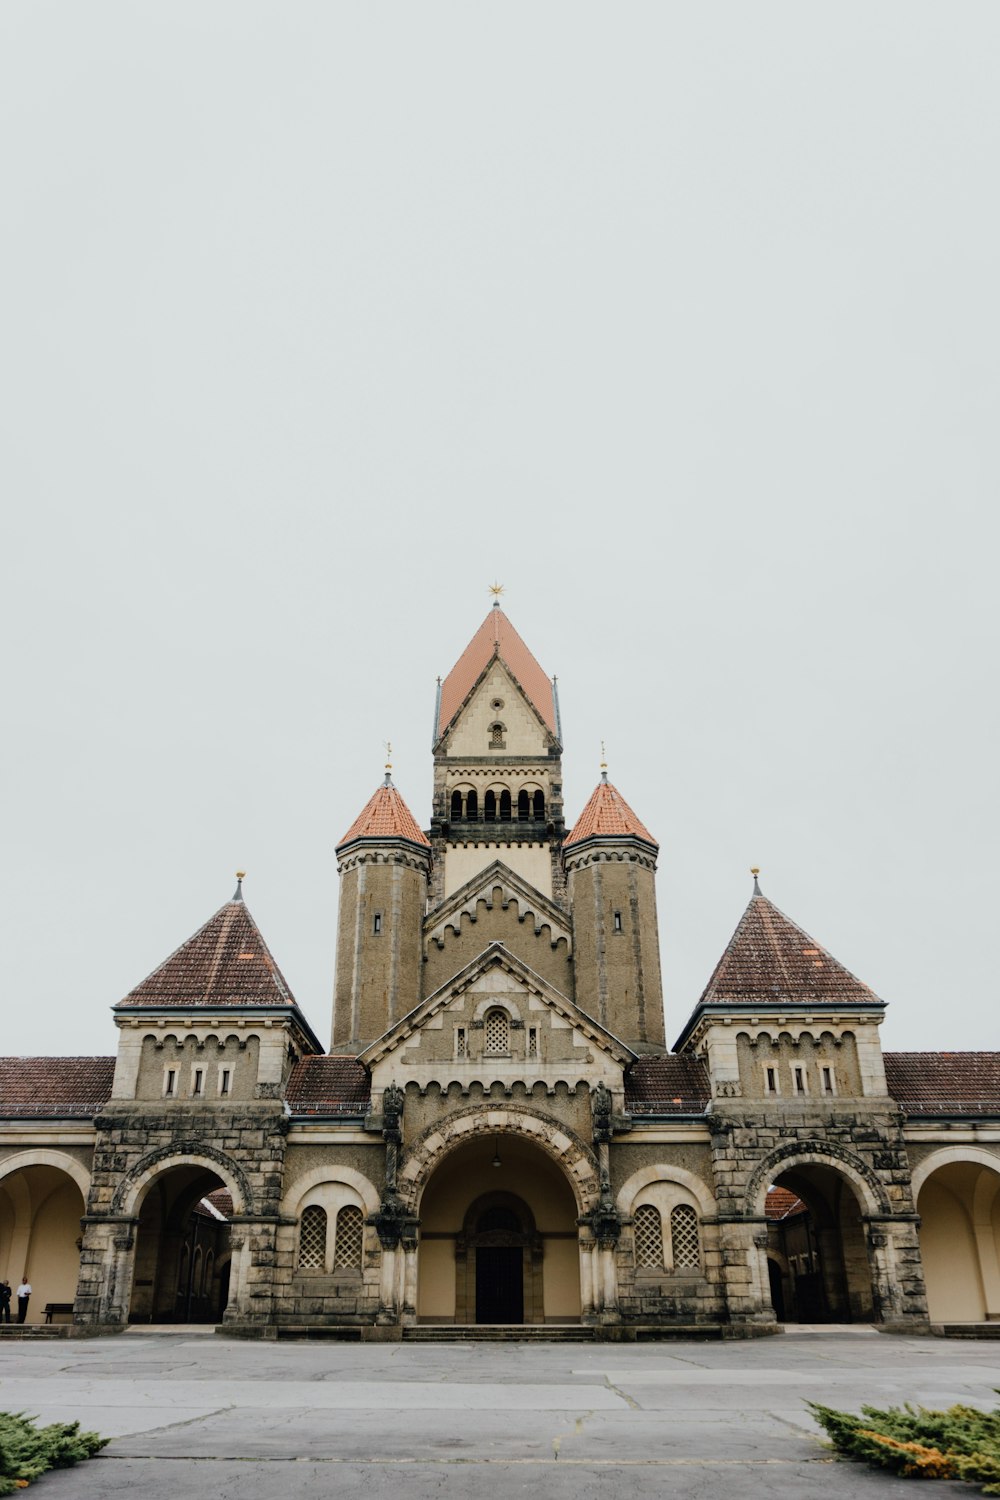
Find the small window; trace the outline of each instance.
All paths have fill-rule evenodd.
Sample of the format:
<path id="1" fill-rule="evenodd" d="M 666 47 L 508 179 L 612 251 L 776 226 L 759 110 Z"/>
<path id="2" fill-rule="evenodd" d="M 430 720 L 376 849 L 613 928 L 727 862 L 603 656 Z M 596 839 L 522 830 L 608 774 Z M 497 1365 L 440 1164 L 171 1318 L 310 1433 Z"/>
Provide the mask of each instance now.
<path id="1" fill-rule="evenodd" d="M 382 931 L 382 912 L 375 912 L 373 918 L 373 935 L 381 935 Z"/>
<path id="2" fill-rule="evenodd" d="M 310 1205 L 303 1212 L 300 1226 L 298 1268 L 305 1270 L 323 1270 L 325 1266 L 327 1231 L 327 1215 L 325 1209 L 317 1205 Z"/>
<path id="3" fill-rule="evenodd" d="M 530 1058 L 538 1058 L 538 1028 L 534 1026 L 528 1028 L 527 1037 L 527 1056 Z"/>
<path id="4" fill-rule="evenodd" d="M 690 1270 L 700 1268 L 700 1249 L 697 1216 L 693 1207 L 682 1204 L 672 1208 L 670 1219 L 672 1252 L 675 1271 Z"/>
<path id="5" fill-rule="evenodd" d="M 360 1270 L 362 1265 L 363 1231 L 363 1215 L 358 1207 L 350 1205 L 339 1209 L 336 1220 L 335 1237 L 334 1270 Z"/>
<path id="6" fill-rule="evenodd" d="M 458 1027 L 456 1030 L 456 1058 L 460 1059 L 464 1059 L 468 1057 L 467 1046 L 467 1036 L 465 1027 Z"/>
<path id="7" fill-rule="evenodd" d="M 778 1075 L 777 1068 L 773 1066 L 767 1066 L 765 1069 L 765 1092 L 772 1094 L 778 1094 Z"/>
<path id="8" fill-rule="evenodd" d="M 824 1065 L 821 1070 L 823 1093 L 832 1095 L 836 1093 L 834 1071 L 832 1067 Z"/>
<path id="9" fill-rule="evenodd" d="M 535 819 L 539 821 L 543 821 L 545 817 L 545 800 L 543 792 L 540 789 L 534 792 L 533 803 L 533 814 Z"/>
<path id="10" fill-rule="evenodd" d="M 487 1054 L 498 1055 L 509 1055 L 509 1019 L 505 1011 L 498 1009 L 489 1011 L 485 1019 L 485 1046 Z"/>
<path id="11" fill-rule="evenodd" d="M 794 1076 L 794 1086 L 796 1094 L 804 1094 L 808 1092 L 808 1077 L 805 1067 L 796 1065 L 793 1070 Z"/>
<path id="12" fill-rule="evenodd" d="M 484 817 L 486 822 L 492 822 L 496 820 L 496 797 L 494 791 L 486 791 L 484 798 Z"/>
<path id="13" fill-rule="evenodd" d="M 460 791 L 456 790 L 452 793 L 451 804 L 451 816 L 452 820 L 457 821 L 461 820 L 463 815 L 462 796 Z"/>
<path id="14" fill-rule="evenodd" d="M 526 790 L 522 789 L 518 794 L 517 803 L 517 816 L 519 821 L 528 820 L 530 815 L 530 806 L 529 795 Z"/>
<path id="15" fill-rule="evenodd" d="M 504 731 L 504 727 L 501 723 L 497 722 L 490 726 L 490 748 L 505 748 Z"/>
<path id="16" fill-rule="evenodd" d="M 165 1079 L 164 1094 L 168 1097 L 174 1096 L 176 1092 L 176 1080 L 177 1076 L 176 1069 L 170 1068 L 166 1070 Z"/>
<path id="17" fill-rule="evenodd" d="M 613 913 L 613 931 L 616 933 L 620 933 L 623 931 L 622 914 L 620 910 L 615 910 Z"/>
<path id="18" fill-rule="evenodd" d="M 193 1073 L 192 1092 L 194 1096 L 199 1096 L 203 1094 L 204 1076 L 204 1070 L 200 1068 L 196 1068 Z"/>
<path id="19" fill-rule="evenodd" d="M 231 1086 L 231 1070 L 228 1068 L 222 1068 L 220 1072 L 219 1092 L 221 1096 L 225 1096 L 229 1095 Z"/>
<path id="20" fill-rule="evenodd" d="M 634 1233 L 636 1260 L 637 1268 L 663 1270 L 663 1242 L 661 1216 L 658 1210 L 652 1205 L 644 1204 L 637 1208 L 634 1217 Z"/>
<path id="21" fill-rule="evenodd" d="M 512 809 L 511 795 L 509 791 L 503 790 L 500 795 L 499 802 L 499 816 L 501 821 L 511 821 Z"/>

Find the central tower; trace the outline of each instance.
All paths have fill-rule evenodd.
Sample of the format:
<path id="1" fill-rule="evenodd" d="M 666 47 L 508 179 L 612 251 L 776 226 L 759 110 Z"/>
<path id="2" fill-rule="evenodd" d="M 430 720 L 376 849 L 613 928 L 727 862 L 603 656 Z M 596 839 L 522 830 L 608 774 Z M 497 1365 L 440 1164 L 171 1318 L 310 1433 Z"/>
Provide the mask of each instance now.
<path id="1" fill-rule="evenodd" d="M 434 786 L 431 834 L 433 865 L 431 903 L 439 903 L 498 859 L 544 895 L 562 905 L 565 890 L 561 854 L 564 833 L 561 761 L 561 731 L 555 678 L 549 679 L 500 607 L 498 599 L 446 679 L 439 680 L 434 723 Z"/>

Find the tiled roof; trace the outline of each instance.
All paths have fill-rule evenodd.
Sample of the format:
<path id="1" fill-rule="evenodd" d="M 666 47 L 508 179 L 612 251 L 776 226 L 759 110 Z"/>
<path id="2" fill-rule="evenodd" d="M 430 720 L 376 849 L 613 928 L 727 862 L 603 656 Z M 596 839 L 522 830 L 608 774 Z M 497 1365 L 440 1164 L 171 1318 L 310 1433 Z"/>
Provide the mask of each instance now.
<path id="1" fill-rule="evenodd" d="M 772 1221 L 782 1221 L 799 1216 L 809 1211 L 807 1207 L 795 1193 L 779 1186 L 769 1188 L 765 1201 L 765 1216 Z"/>
<path id="2" fill-rule="evenodd" d="M 491 608 L 486 618 L 442 684 L 440 695 L 437 734 L 438 738 L 443 734 L 494 655 L 499 655 L 553 734 L 558 733 L 552 684 L 503 611 L 496 606 Z"/>
<path id="3" fill-rule="evenodd" d="M 90 1118 L 97 1114 L 110 1096 L 115 1066 L 115 1057 L 0 1057 L 0 1118 L 21 1117 Z"/>
<path id="4" fill-rule="evenodd" d="M 658 844 L 604 773 L 601 779 L 584 808 L 566 841 L 565 847 L 592 837 L 632 837 L 640 839 L 658 849 Z"/>
<path id="5" fill-rule="evenodd" d="M 207 1210 L 202 1206 L 208 1204 L 213 1212 L 212 1216 L 218 1215 L 227 1220 L 232 1218 L 234 1207 L 232 1195 L 228 1189 L 220 1188 L 206 1195 L 200 1202 L 198 1206 L 204 1214 Z"/>
<path id="6" fill-rule="evenodd" d="M 907 1114 L 1000 1116 L 1000 1052 L 919 1052 L 885 1053 L 884 1060 L 889 1093 Z"/>
<path id="7" fill-rule="evenodd" d="M 815 1004 L 880 1003 L 874 993 L 756 890 L 733 936 L 701 996 L 699 1004 L 735 1002 Z"/>
<path id="8" fill-rule="evenodd" d="M 295 1005 L 295 1001 L 260 932 L 241 898 L 226 903 L 211 919 L 119 1003 L 123 1006 L 189 1006 L 255 1007 L 275 1005 Z"/>
<path id="9" fill-rule="evenodd" d="M 687 1114 L 703 1112 L 710 1099 L 710 1093 L 707 1069 L 702 1059 L 685 1055 L 641 1056 L 628 1070 L 625 1080 L 626 1109 L 632 1114 Z"/>
<path id="10" fill-rule="evenodd" d="M 369 800 L 357 818 L 339 842 L 338 849 L 355 840 L 363 838 L 401 839 L 429 847 L 429 841 L 419 827 L 405 802 L 395 787 L 390 783 L 383 783 Z"/>
<path id="11" fill-rule="evenodd" d="M 366 1069 L 351 1055 L 316 1055 L 303 1058 L 295 1065 L 289 1083 L 286 1098 L 292 1116 L 366 1113 L 370 1100 L 370 1082 Z"/>

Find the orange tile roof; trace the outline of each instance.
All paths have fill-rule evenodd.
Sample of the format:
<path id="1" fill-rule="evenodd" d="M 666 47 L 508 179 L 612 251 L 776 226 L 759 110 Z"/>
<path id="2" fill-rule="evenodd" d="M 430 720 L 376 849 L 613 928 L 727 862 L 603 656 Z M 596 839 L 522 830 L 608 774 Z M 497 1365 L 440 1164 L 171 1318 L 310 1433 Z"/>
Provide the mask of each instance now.
<path id="1" fill-rule="evenodd" d="M 97 1114 L 110 1096 L 115 1066 L 115 1057 L 16 1057 L 0 1058 L 0 1118 L 69 1117 L 90 1118 Z"/>
<path id="2" fill-rule="evenodd" d="M 867 987 L 756 889 L 735 932 L 701 996 L 699 1004 L 742 1002 L 767 1004 L 800 1003 L 810 1004 L 881 1003 Z"/>
<path id="3" fill-rule="evenodd" d="M 1000 1052 L 912 1052 L 883 1054 L 889 1093 L 909 1115 L 975 1115 L 1000 1116 Z"/>
<path id="4" fill-rule="evenodd" d="M 243 1006 L 296 1005 L 295 999 L 241 897 L 226 903 L 212 918 L 120 1002 L 120 1006 Z"/>
<path id="5" fill-rule="evenodd" d="M 383 783 L 369 800 L 357 818 L 339 842 L 338 849 L 357 839 L 366 838 L 402 839 L 429 848 L 429 841 L 419 827 L 405 802 L 395 787 L 390 783 Z"/>
<path id="6" fill-rule="evenodd" d="M 365 1068 L 354 1056 L 341 1054 L 304 1056 L 293 1068 L 286 1092 L 286 1099 L 292 1116 L 315 1114 L 365 1114 L 370 1106 L 370 1080 Z"/>
<path id="7" fill-rule="evenodd" d="M 440 739 L 495 654 L 508 668 L 554 736 L 558 734 L 552 683 L 502 610 L 494 606 L 442 684 L 440 695 L 437 734 Z"/>
<path id="8" fill-rule="evenodd" d="M 592 837 L 634 837 L 642 840 L 656 848 L 660 846 L 604 774 L 584 808 L 566 841 L 565 847 Z"/>
<path id="9" fill-rule="evenodd" d="M 808 1208 L 795 1193 L 779 1186 L 772 1186 L 768 1191 L 765 1201 L 765 1215 L 770 1220 L 778 1222 L 808 1213 Z"/>

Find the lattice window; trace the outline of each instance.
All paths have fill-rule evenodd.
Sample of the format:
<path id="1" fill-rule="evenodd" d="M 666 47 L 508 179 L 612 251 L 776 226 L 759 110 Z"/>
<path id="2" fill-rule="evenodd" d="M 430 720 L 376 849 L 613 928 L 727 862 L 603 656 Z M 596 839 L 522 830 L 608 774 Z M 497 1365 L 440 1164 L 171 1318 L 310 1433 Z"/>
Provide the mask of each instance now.
<path id="1" fill-rule="evenodd" d="M 485 1046 L 487 1054 L 507 1054 L 509 1050 L 509 1018 L 503 1010 L 491 1010 L 485 1018 Z"/>
<path id="2" fill-rule="evenodd" d="M 681 1204 L 673 1208 L 670 1218 L 672 1251 L 675 1270 L 696 1269 L 700 1266 L 700 1255 L 699 1234 L 696 1211 L 690 1206 Z"/>
<path id="3" fill-rule="evenodd" d="M 538 1031 L 537 1027 L 528 1027 L 527 1050 L 527 1056 L 530 1058 L 538 1058 Z"/>
<path id="4" fill-rule="evenodd" d="M 300 1269 L 324 1269 L 325 1263 L 327 1232 L 327 1212 L 319 1205 L 310 1205 L 303 1212 L 300 1227 L 299 1254 L 298 1265 Z"/>
<path id="5" fill-rule="evenodd" d="M 362 1263 L 363 1219 L 361 1210 L 354 1205 L 341 1208 L 337 1215 L 334 1266 L 334 1270 L 360 1270 Z"/>
<path id="6" fill-rule="evenodd" d="M 663 1244 L 661 1218 L 659 1211 L 653 1206 L 649 1204 L 638 1207 L 634 1216 L 634 1235 L 637 1266 L 641 1268 L 663 1268 Z"/>

